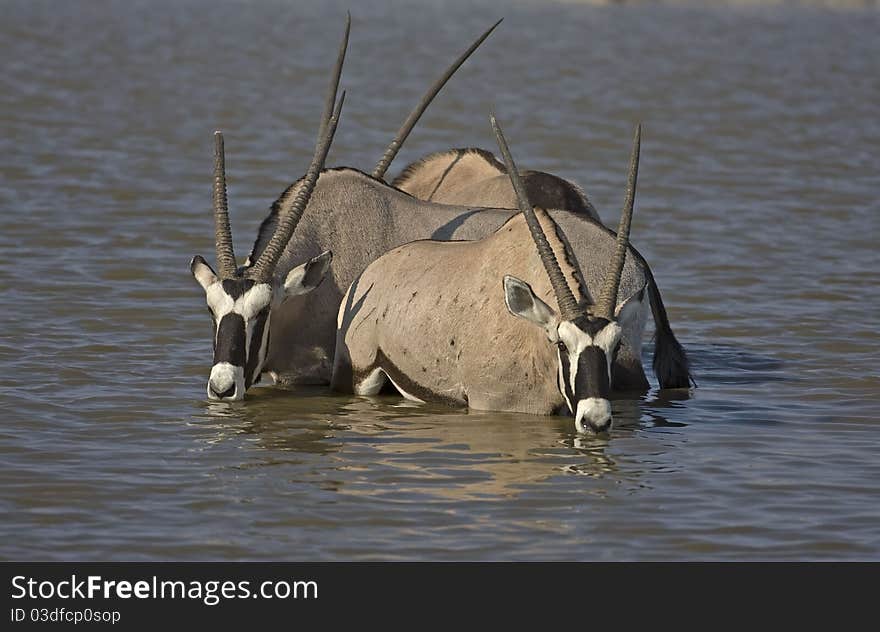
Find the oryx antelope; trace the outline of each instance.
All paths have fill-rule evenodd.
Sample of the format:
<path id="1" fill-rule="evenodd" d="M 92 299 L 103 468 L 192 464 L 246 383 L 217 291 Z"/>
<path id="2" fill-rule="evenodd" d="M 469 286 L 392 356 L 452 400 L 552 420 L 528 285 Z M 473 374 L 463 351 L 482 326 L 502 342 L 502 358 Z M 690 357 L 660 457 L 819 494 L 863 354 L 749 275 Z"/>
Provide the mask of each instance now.
<path id="1" fill-rule="evenodd" d="M 588 269 L 607 270 L 598 300 L 594 301 L 563 231 L 545 211 L 533 209 L 495 117 L 491 120 L 521 212 L 488 237 L 470 242 L 417 241 L 395 249 L 370 264 L 348 289 L 339 310 L 333 381 L 334 388 L 364 395 L 376 394 L 388 378 L 407 398 L 451 403 L 479 409 L 551 414 L 565 407 L 574 415 L 578 430 L 610 430 L 612 365 L 625 329 L 631 340 L 640 337 L 646 278 L 630 292 L 618 293 L 627 252 L 638 167 L 640 128 L 636 128 L 625 202 L 612 257 L 589 256 L 581 262 Z"/>
<path id="2" fill-rule="evenodd" d="M 344 91 L 337 104 L 337 92 L 349 34 L 349 18 L 334 70 L 318 133 L 315 150 L 311 163 L 287 211 L 277 223 L 267 244 L 248 266 L 240 269 L 236 263 L 228 214 L 223 134 L 215 131 L 215 147 L 213 195 L 217 273 L 212 270 L 203 257 L 196 255 L 191 262 L 191 273 L 206 292 L 207 303 L 214 325 L 214 359 L 206 391 L 210 399 L 241 399 L 248 388 L 260 379 L 268 345 L 270 308 L 286 297 L 305 294 L 313 290 L 323 279 L 332 256 L 329 250 L 288 271 L 279 279 L 275 278 L 276 266 L 313 192 L 334 136 L 345 97 Z"/>
<path id="3" fill-rule="evenodd" d="M 439 203 L 497 208 L 516 208 L 518 201 L 508 176 L 507 169 L 491 152 L 476 148 L 450 150 L 430 154 L 404 168 L 392 185 L 420 199 Z M 648 264 L 637 250 L 630 245 L 630 255 L 636 258 L 648 279 L 647 291 L 655 327 L 654 370 L 658 377 L 661 388 L 686 388 L 692 383 L 687 355 L 673 333 L 659 289 Z M 612 235 L 611 231 L 602 224 L 599 215 L 580 187 L 560 177 L 537 171 L 523 171 L 519 174 L 531 203 L 542 208 L 566 210 L 588 216 Z"/>
<path id="4" fill-rule="evenodd" d="M 420 199 L 444 204 L 463 205 L 477 205 L 496 208 L 517 208 L 517 199 L 509 180 L 506 168 L 491 152 L 477 148 L 461 148 L 432 153 L 410 164 L 393 180 L 392 185 Z M 548 209 L 564 209 L 585 214 L 600 222 L 600 217 L 582 189 L 574 183 L 546 172 L 525 170 L 520 175 L 526 191 L 533 204 Z"/>
<path id="5" fill-rule="evenodd" d="M 255 247 L 242 268 L 238 268 L 233 250 L 227 205 L 223 137 L 218 131 L 215 135 L 214 203 L 216 250 L 218 269 L 216 274 L 201 256 L 193 257 L 190 270 L 205 291 L 214 326 L 214 359 L 207 389 L 209 399 L 241 399 L 249 387 L 258 381 L 266 366 L 269 346 L 271 324 L 277 319 L 269 315 L 288 298 L 309 293 L 323 280 L 332 256 L 329 250 L 309 255 L 304 263 L 292 266 L 282 254 L 312 195 L 338 122 L 344 94 L 334 110 L 339 81 L 346 51 L 350 28 L 350 15 L 347 20 L 320 129 L 314 158 L 305 177 L 289 187 L 261 227 Z M 406 120 L 374 169 L 374 177 L 381 179 L 407 137 L 432 100 L 453 74 L 499 24 L 501 19 L 479 37 L 434 83 Z M 332 336 L 337 299 L 327 319 L 327 326 Z M 285 303 L 285 309 L 296 309 L 296 300 Z M 345 191 L 356 197 L 356 190 L 349 188 Z M 357 262 L 360 269 L 370 261 Z M 325 382 L 329 381 L 329 361 L 328 366 Z M 306 249 L 297 249 L 295 253 L 300 254 Z M 296 349 L 286 349 L 295 355 Z M 327 350 L 320 355 L 327 358 Z"/>
<path id="6" fill-rule="evenodd" d="M 263 348 L 245 340 L 246 352 L 235 351 L 254 367 L 249 381 L 254 384 L 260 375 L 257 360 L 262 359 L 262 369 L 281 383 L 326 384 L 330 382 L 336 336 L 336 319 L 343 294 L 358 274 L 377 257 L 398 246 L 421 238 L 472 240 L 488 236 L 520 211 L 506 209 L 451 206 L 422 201 L 354 168 L 337 168 L 322 170 L 303 213 L 298 205 L 310 179 L 302 178 L 289 187 L 272 206 L 269 216 L 263 221 L 249 258 L 242 269 L 236 271 L 234 257 L 224 253 L 226 246 L 218 247 L 218 261 L 226 260 L 229 271 L 220 275 L 248 275 L 274 239 L 279 220 L 296 225 L 291 238 L 274 264 L 268 322 Z M 550 216 L 564 230 L 574 253 L 581 259 L 610 259 L 616 246 L 615 234 L 583 214 L 551 209 Z M 622 390 L 649 388 L 641 361 L 641 335 L 645 314 L 638 315 L 641 325 L 632 328 L 632 338 L 625 331 L 614 362 L 613 388 Z M 661 344 L 665 339 L 658 336 L 654 356 L 654 369 L 662 387 L 688 386 L 688 364 L 677 345 Z M 631 247 L 621 276 L 621 295 L 629 296 L 643 288 L 651 270 Z M 284 302 L 284 281 L 302 279 L 302 291 L 316 286 L 330 256 L 325 252 L 332 247 L 333 259 L 329 277 L 318 288 Z M 229 232 L 228 214 L 214 213 L 218 234 Z M 227 390 L 208 395 L 224 399 L 241 399 L 244 389 Z M 596 267 L 583 270 L 591 286 L 602 282 Z M 221 301 L 234 304 L 237 298 L 228 293 Z M 245 332 L 254 330 L 245 322 Z M 212 291 L 223 291 L 222 283 Z"/>
<path id="7" fill-rule="evenodd" d="M 329 276 L 314 292 L 273 307 L 271 315 L 271 336 L 264 367 L 280 383 L 325 384 L 330 381 L 336 338 L 336 318 L 344 292 L 366 266 L 383 254 L 406 243 L 427 238 L 442 240 L 473 240 L 487 237 L 517 214 L 519 210 L 450 206 L 421 201 L 353 168 L 326 169 L 319 178 L 307 210 L 277 265 L 277 276 L 331 248 L 334 254 Z M 548 210 L 548 214 L 561 229 L 579 261 L 610 261 L 616 249 L 616 235 L 588 216 L 563 210 Z M 644 300 L 630 327 L 625 328 L 613 363 L 612 386 L 615 390 L 647 390 L 649 386 L 641 360 L 642 335 L 650 301 Z M 671 332 L 664 311 L 654 312 L 657 334 L 654 352 L 654 371 L 662 388 L 689 387 L 690 376 L 686 357 Z M 629 246 L 621 277 L 620 296 L 632 296 L 648 286 L 648 294 L 658 293 L 646 262 Z M 270 239 L 277 217 L 284 217 L 301 184 L 297 183 L 281 196 L 262 227 L 250 259 L 258 257 Z M 581 269 L 588 287 L 601 287 L 605 269 L 594 265 Z M 411 300 L 428 300 L 432 306 L 437 299 L 417 294 Z"/>

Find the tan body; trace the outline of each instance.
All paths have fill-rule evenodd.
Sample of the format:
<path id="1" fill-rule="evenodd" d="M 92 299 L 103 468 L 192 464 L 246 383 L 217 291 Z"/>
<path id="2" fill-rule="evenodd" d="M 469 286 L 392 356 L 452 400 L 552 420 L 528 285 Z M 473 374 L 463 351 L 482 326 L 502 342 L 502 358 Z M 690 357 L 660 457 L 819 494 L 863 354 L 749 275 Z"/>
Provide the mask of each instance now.
<path id="1" fill-rule="evenodd" d="M 444 204 L 481 206 L 497 208 L 517 208 L 517 201 L 504 164 L 498 161 L 493 154 L 485 150 L 473 148 L 451 150 L 430 154 L 406 167 L 394 181 L 392 185 L 420 199 Z M 538 171 L 522 171 L 520 175 L 525 185 L 529 199 L 535 206 L 551 209 L 564 209 L 585 214 L 600 222 L 598 214 L 580 187 L 557 176 Z"/>
<path id="2" fill-rule="evenodd" d="M 330 384 L 336 336 L 336 319 L 343 296 L 354 279 L 379 256 L 403 244 L 420 239 L 469 240 L 480 239 L 492 233 L 519 211 L 511 209 L 482 209 L 426 203 L 354 169 L 342 168 L 323 171 L 301 221 L 277 265 L 275 281 L 280 283 L 291 269 L 328 249 L 333 249 L 333 261 L 326 279 L 312 293 L 291 299 L 272 309 L 270 341 L 264 370 L 273 373 L 280 383 Z M 615 233 L 584 215 L 554 209 L 550 214 L 564 231 L 590 288 L 601 285 L 607 263 L 615 249 Z M 624 337 L 615 365 L 615 388 L 648 389 L 648 384 L 641 362 L 641 332 L 639 328 L 637 338 Z M 630 247 L 620 292 L 624 298 L 643 288 L 649 273 L 641 256 Z M 299 188 L 298 182 L 282 195 L 263 224 L 250 259 L 254 259 L 262 250 L 277 221 L 277 210 L 284 207 Z"/>
<path id="3" fill-rule="evenodd" d="M 422 200 L 475 207 L 516 208 L 517 202 L 505 165 L 485 149 L 456 149 L 430 154 L 406 167 L 392 184 Z M 692 383 L 687 355 L 673 333 L 660 292 L 648 265 L 633 248 L 629 252 L 639 257 L 641 267 L 649 277 L 648 292 L 655 328 L 654 372 L 663 388 L 686 388 Z M 520 175 L 530 202 L 542 208 L 567 210 L 590 218 L 601 224 L 600 217 L 581 189 L 567 180 L 543 172 L 521 171 Z M 449 235 L 438 235 L 437 239 L 450 239 Z"/>
<path id="4" fill-rule="evenodd" d="M 556 384 L 557 368 L 556 350 L 542 329 L 511 314 L 505 306 L 502 278 L 508 273 L 530 284 L 535 294 L 553 308 L 558 309 L 553 291 L 522 215 L 517 214 L 493 234 L 479 241 L 459 242 L 418 241 L 396 248 L 373 263 L 354 281 L 339 310 L 333 385 L 334 389 L 368 395 L 377 393 L 386 375 L 403 394 L 420 401 L 434 401 L 484 410 L 504 410 L 536 414 L 552 414 L 566 404 Z M 576 263 L 568 260 L 557 226 L 544 211 L 538 211 L 539 219 L 570 286 L 585 291 Z M 644 309 L 624 328 L 632 350 L 639 348 L 646 316 Z M 602 270 L 587 264 L 587 286 L 597 287 Z M 624 290 L 620 293 L 622 303 L 633 294 Z M 639 276 L 634 269 L 629 269 L 631 279 Z"/>
<path id="5" fill-rule="evenodd" d="M 208 399 L 236 401 L 267 371 L 286 381 L 325 383 L 329 381 L 335 314 L 342 291 L 329 282 L 321 292 L 306 299 L 321 283 L 328 271 L 334 254 L 329 248 L 316 252 L 316 247 L 328 243 L 335 249 L 338 235 L 342 236 L 343 255 L 335 266 L 337 282 L 346 287 L 352 276 L 373 259 L 401 241 L 423 236 L 417 220 L 409 231 L 400 227 L 394 212 L 378 197 L 360 194 L 360 182 L 322 176 L 328 152 L 339 121 L 346 91 L 338 92 L 352 21 L 349 13 L 337 55 L 318 130 L 314 155 L 305 176 L 289 187 L 273 205 L 271 214 L 262 224 L 250 256 L 240 267 L 234 251 L 227 196 L 224 140 L 220 130 L 214 133 L 213 209 L 215 234 L 216 272 L 201 255 L 195 255 L 190 261 L 190 271 L 203 290 L 214 325 L 213 346 L 214 356 L 207 387 Z M 374 168 L 372 187 L 378 182 L 385 190 L 384 174 L 422 114 L 449 79 L 500 23 L 500 19 L 472 43 L 434 82 L 404 122 Z M 354 207 L 372 203 L 374 214 L 367 214 L 374 224 L 361 228 L 361 235 L 350 235 L 348 223 L 335 221 Z M 291 244 L 291 239 L 307 208 L 312 209 L 311 219 Z M 324 200 L 310 203 L 313 191 Z M 277 324 L 278 334 L 273 336 L 271 324 Z M 330 210 L 319 208 L 327 201 Z M 270 352 L 269 339 L 274 341 Z"/>

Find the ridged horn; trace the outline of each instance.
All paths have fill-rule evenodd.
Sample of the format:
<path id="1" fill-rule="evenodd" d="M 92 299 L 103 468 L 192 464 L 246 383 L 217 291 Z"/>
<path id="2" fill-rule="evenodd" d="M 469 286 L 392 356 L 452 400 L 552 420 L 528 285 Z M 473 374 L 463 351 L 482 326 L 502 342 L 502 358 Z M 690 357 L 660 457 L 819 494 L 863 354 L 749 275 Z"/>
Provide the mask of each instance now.
<path id="1" fill-rule="evenodd" d="M 226 184 L 225 165 L 224 138 L 221 131 L 215 131 L 214 136 L 215 143 L 214 152 L 213 203 L 215 226 L 215 244 L 218 272 L 221 278 L 230 278 L 235 276 L 237 268 L 233 247 L 230 222 L 228 212 L 227 188 Z"/>
<path id="2" fill-rule="evenodd" d="M 494 115 L 490 115 L 490 121 L 513 187 L 516 192 L 519 208 L 523 214 L 555 293 L 561 315 L 564 320 L 573 320 L 582 314 L 577 302 L 562 271 L 531 204 L 510 152 L 502 131 Z"/>
<path id="3" fill-rule="evenodd" d="M 315 185 L 322 170 L 337 127 L 346 94 L 343 90 L 335 110 L 327 123 L 324 136 L 318 140 L 313 159 L 303 180 L 303 184 L 286 212 L 282 209 L 283 214 L 273 237 L 257 261 L 247 272 L 247 277 L 263 282 L 267 282 L 271 279 L 275 266 L 284 250 L 301 218 L 314 190 Z"/>
<path id="4" fill-rule="evenodd" d="M 301 218 L 311 196 L 325 161 L 337 127 L 345 97 L 344 91 L 336 104 L 336 96 L 348 42 L 350 23 L 350 14 L 346 22 L 346 26 L 323 111 L 313 158 L 297 194 L 286 210 L 283 207 L 279 213 L 279 221 L 273 236 L 257 260 L 246 272 L 246 277 L 265 282 L 270 279 L 276 265 Z"/>
<path id="5" fill-rule="evenodd" d="M 483 42 L 504 19 L 500 19 L 488 29 L 465 51 L 448 67 L 444 74 L 434 82 L 405 121 L 377 164 L 372 173 L 373 177 L 383 179 L 386 172 L 410 133 L 428 107 L 439 92 L 458 69 Z"/>
<path id="6" fill-rule="evenodd" d="M 629 243 L 629 236 L 634 205 L 639 161 L 641 129 L 641 124 L 638 124 L 635 129 L 625 201 L 617 232 L 617 248 L 606 275 L 603 289 L 595 310 L 596 315 L 601 316 L 609 320 L 613 318 L 617 300 L 619 285 Z"/>

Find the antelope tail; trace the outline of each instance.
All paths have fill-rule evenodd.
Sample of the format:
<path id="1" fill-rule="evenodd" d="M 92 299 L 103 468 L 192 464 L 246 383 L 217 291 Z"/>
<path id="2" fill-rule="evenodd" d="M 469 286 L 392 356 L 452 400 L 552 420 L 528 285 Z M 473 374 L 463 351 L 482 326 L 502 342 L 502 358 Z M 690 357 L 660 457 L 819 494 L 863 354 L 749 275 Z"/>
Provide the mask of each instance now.
<path id="1" fill-rule="evenodd" d="M 648 291 L 651 309 L 655 325 L 655 344 L 653 360 L 653 369 L 662 389 L 683 388 L 689 388 L 691 384 L 697 386 L 690 372 L 690 365 L 686 352 L 675 336 L 671 328 L 661 295 L 649 266 L 645 265 L 645 270 L 648 277 Z"/>

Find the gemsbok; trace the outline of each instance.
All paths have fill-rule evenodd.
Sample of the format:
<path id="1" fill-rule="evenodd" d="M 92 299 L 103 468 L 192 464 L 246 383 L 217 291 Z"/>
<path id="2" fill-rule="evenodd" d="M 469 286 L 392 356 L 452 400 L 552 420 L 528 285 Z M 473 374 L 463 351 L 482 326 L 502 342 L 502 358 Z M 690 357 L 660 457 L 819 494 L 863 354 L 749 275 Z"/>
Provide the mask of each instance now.
<path id="1" fill-rule="evenodd" d="M 449 150 L 430 154 L 410 164 L 393 180 L 392 185 L 422 200 L 445 204 L 495 208 L 517 208 L 517 197 L 509 179 L 506 166 L 487 150 L 475 148 Z M 687 355 L 672 330 L 659 288 L 648 263 L 634 247 L 630 246 L 630 254 L 635 257 L 648 277 L 647 291 L 655 327 L 654 369 L 662 388 L 685 388 L 692 382 Z M 519 175 L 529 199 L 534 205 L 547 209 L 566 210 L 588 216 L 611 235 L 612 231 L 603 225 L 596 210 L 580 187 L 565 179 L 545 172 L 524 170 Z"/>
<path id="2" fill-rule="evenodd" d="M 269 242 L 252 264 L 240 269 L 236 263 L 228 214 L 224 143 L 222 132 L 215 132 L 215 148 L 213 198 L 215 222 L 215 240 L 218 274 L 213 271 L 202 256 L 196 255 L 191 262 L 191 273 L 204 290 L 214 326 L 214 357 L 207 388 L 209 399 L 241 399 L 248 388 L 260 379 L 268 345 L 270 308 L 285 298 L 306 294 L 321 283 L 333 256 L 329 250 L 286 272 L 280 281 L 274 277 L 278 261 L 313 192 L 334 136 L 345 98 L 344 91 L 337 102 L 336 96 L 347 37 L 346 31 L 318 134 L 314 156 L 289 210 L 277 224 Z"/>
<path id="3" fill-rule="evenodd" d="M 276 283 L 284 279 L 287 272 L 332 248 L 334 258 L 327 278 L 316 290 L 295 299 L 273 305 L 271 312 L 271 333 L 263 369 L 282 384 L 326 384 L 330 382 L 336 337 L 336 318 L 343 295 L 354 279 L 375 259 L 394 248 L 419 239 L 476 240 L 491 234 L 520 211 L 509 209 L 489 209 L 432 204 L 417 199 L 353 168 L 335 168 L 322 171 L 306 210 L 276 266 Z M 585 215 L 562 210 L 550 210 L 548 214 L 565 234 L 573 252 L 581 261 L 611 259 L 616 247 L 616 235 Z M 615 390 L 647 390 L 649 386 L 641 360 L 642 332 L 647 319 L 648 300 L 643 302 L 635 325 L 624 331 L 614 362 L 612 385 Z M 653 365 L 661 388 L 688 388 L 690 375 L 686 356 L 672 337 L 661 336 L 658 328 Z M 278 217 L 286 217 L 303 181 L 295 183 L 276 201 L 254 245 L 250 259 L 256 261 L 270 242 Z M 644 288 L 651 278 L 650 269 L 630 246 L 621 277 L 620 295 L 630 296 Z M 602 285 L 600 269 L 594 266 L 582 270 L 590 288 Z"/>
<path id="4" fill-rule="evenodd" d="M 333 255 L 327 250 L 311 257 L 302 265 L 278 267 L 279 260 L 308 203 L 323 168 L 341 110 L 344 94 L 334 110 L 334 106 L 349 36 L 351 19 L 348 15 L 320 130 L 314 158 L 306 176 L 289 187 L 283 196 L 284 213 L 278 213 L 279 204 L 273 205 L 273 211 L 261 227 L 256 246 L 242 267 L 238 267 L 233 250 L 226 191 L 224 141 L 221 132 L 215 132 L 214 203 L 217 274 L 200 255 L 191 260 L 191 272 L 204 289 L 214 325 L 214 358 L 207 388 L 209 399 L 239 400 L 263 373 L 269 346 L 272 308 L 277 308 L 289 297 L 303 295 L 313 290 L 322 280 Z M 374 169 L 374 178 L 381 179 L 405 140 L 429 105 L 450 78 L 502 21 L 498 20 L 464 51 L 432 85 L 406 120 Z M 297 301 L 287 301 L 286 307 L 294 306 Z M 328 321 L 330 327 L 333 322 L 332 315 Z"/>
<path id="5" fill-rule="evenodd" d="M 612 257 L 589 256 L 578 261 L 559 225 L 541 208 L 533 208 L 497 121 L 490 118 L 521 211 L 484 239 L 459 242 L 422 240 L 400 246 L 371 263 L 354 281 L 340 304 L 332 386 L 337 389 L 367 396 L 377 394 L 388 379 L 406 398 L 468 406 L 476 409 L 551 414 L 568 407 L 579 431 L 604 432 L 611 428 L 612 366 L 625 330 L 630 340 L 640 339 L 646 280 L 628 292 L 620 292 L 635 196 L 640 144 L 640 127 L 636 127 L 624 206 Z M 598 300 L 592 298 L 582 271 L 605 273 Z"/>
<path id="6" fill-rule="evenodd" d="M 269 270 L 260 260 L 269 250 L 274 269 L 262 292 L 271 289 L 271 299 L 262 312 L 262 333 L 249 321 L 244 323 L 245 336 L 219 341 L 215 332 L 215 347 L 232 348 L 237 361 L 224 360 L 216 371 L 223 379 L 208 387 L 209 399 L 240 400 L 249 384 L 257 383 L 261 372 L 270 374 L 279 384 L 330 384 L 336 337 L 336 319 L 342 297 L 353 280 L 374 260 L 397 246 L 420 239 L 475 240 L 491 234 L 520 211 L 509 209 L 465 207 L 428 203 L 390 186 L 380 179 L 350 167 L 323 169 L 313 186 L 309 175 L 295 182 L 275 201 L 261 226 L 247 262 L 239 269 L 232 254 L 228 213 L 215 211 L 215 233 L 228 236 L 217 242 L 217 257 L 222 269 L 219 278 L 236 280 L 254 275 L 254 268 Z M 549 214 L 566 234 L 573 251 L 581 260 L 610 258 L 617 244 L 613 233 L 584 214 L 552 209 Z M 617 390 L 647 390 L 649 386 L 641 360 L 641 332 L 647 315 L 643 310 L 630 338 L 625 331 L 614 362 L 613 387 Z M 662 388 L 688 387 L 690 376 L 686 357 L 678 344 L 658 335 L 654 352 L 654 370 Z M 631 247 L 621 277 L 621 294 L 628 296 L 643 288 L 651 272 Z M 218 303 L 234 306 L 241 297 L 221 283 L 207 284 Z M 201 282 L 216 277 L 202 258 L 193 262 L 193 271 Z M 590 285 L 602 283 L 593 267 L 584 272 Z M 346 44 L 344 38 L 335 74 L 337 83 Z M 328 271 L 329 249 L 333 252 L 328 278 L 318 286 L 321 276 Z M 283 223 L 286 246 L 275 235 Z M 238 380 L 233 390 L 228 376 Z M 288 293 L 299 295 L 286 301 Z"/>
<path id="7" fill-rule="evenodd" d="M 443 204 L 484 206 L 494 208 L 516 208 L 518 203 L 510 182 L 505 165 L 490 152 L 479 148 L 459 148 L 429 154 L 405 167 L 392 182 L 393 186 L 420 199 Z M 564 209 L 585 214 L 597 221 L 602 221 L 581 187 L 558 176 L 541 171 L 525 170 L 519 174 L 530 200 L 537 206 L 548 209 Z"/>

